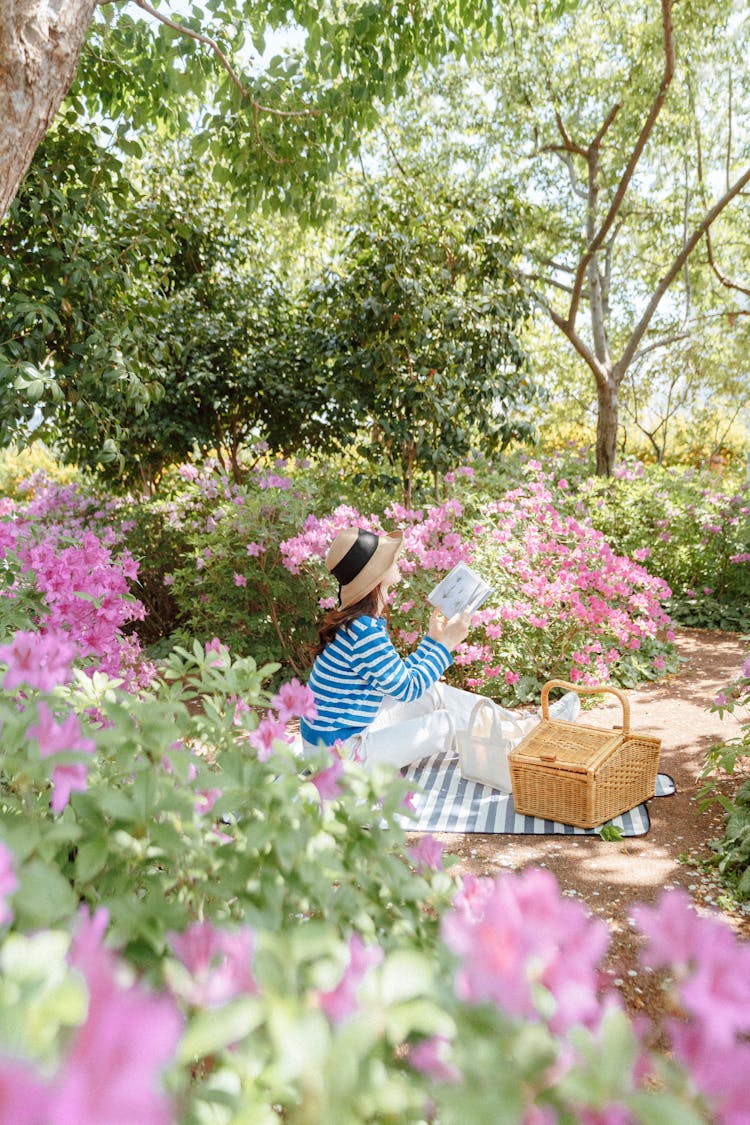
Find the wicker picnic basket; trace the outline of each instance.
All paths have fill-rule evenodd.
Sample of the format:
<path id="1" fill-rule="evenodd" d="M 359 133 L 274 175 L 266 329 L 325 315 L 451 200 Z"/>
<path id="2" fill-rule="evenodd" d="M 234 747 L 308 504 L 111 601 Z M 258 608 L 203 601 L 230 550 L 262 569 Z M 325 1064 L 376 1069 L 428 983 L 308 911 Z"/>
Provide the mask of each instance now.
<path id="1" fill-rule="evenodd" d="M 630 729 L 630 708 L 626 697 L 618 690 L 605 685 L 584 687 L 553 679 L 544 685 L 541 696 L 542 720 L 514 748 L 508 756 L 515 809 L 518 813 L 592 829 L 654 796 L 661 740 Z M 582 693 L 610 692 L 618 698 L 623 712 L 622 729 L 606 729 L 549 719 L 549 692 L 554 686 Z"/>

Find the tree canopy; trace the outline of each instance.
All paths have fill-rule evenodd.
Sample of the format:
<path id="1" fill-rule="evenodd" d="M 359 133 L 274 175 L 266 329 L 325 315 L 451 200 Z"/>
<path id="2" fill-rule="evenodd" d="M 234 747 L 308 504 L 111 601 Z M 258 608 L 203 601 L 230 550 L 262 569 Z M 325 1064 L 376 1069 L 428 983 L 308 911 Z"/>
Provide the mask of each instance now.
<path id="1" fill-rule="evenodd" d="M 502 33 L 504 4 L 481 0 L 392 0 L 388 3 L 346 0 L 184 0 L 178 12 L 147 0 L 63 0 L 53 8 L 44 0 L 27 0 L 26 4 L 5 6 L 0 14 L 0 54 L 7 62 L 0 79 L 0 98 L 9 109 L 0 125 L 0 217 L 4 214 L 31 159 L 64 97 L 78 117 L 102 124 L 109 120 L 122 150 L 136 153 L 145 130 L 158 129 L 162 135 L 189 134 L 195 150 L 216 180 L 232 184 L 239 199 L 276 206 L 294 206 L 314 216 L 324 200 L 320 187 L 358 147 L 363 133 L 378 121 L 383 104 L 406 92 L 411 73 L 447 55 L 478 51 Z M 571 6 L 571 0 L 544 0 L 543 7 L 551 18 Z"/>

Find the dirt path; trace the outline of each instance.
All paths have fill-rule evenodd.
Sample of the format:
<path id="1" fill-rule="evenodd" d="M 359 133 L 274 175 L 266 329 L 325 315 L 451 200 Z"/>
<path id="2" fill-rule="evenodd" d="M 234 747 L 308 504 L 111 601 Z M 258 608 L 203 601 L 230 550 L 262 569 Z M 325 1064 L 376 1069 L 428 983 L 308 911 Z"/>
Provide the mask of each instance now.
<path id="1" fill-rule="evenodd" d="M 675 797 L 650 800 L 651 829 L 647 836 L 609 843 L 595 837 L 484 835 L 438 835 L 449 853 L 459 856 L 461 871 L 490 876 L 504 869 L 520 869 L 530 865 L 544 866 L 554 874 L 564 894 L 580 897 L 594 914 L 606 919 L 613 937 L 608 969 L 613 973 L 630 1009 L 657 1014 L 662 992 L 651 976 L 639 970 L 636 959 L 638 939 L 628 920 L 634 902 L 653 902 L 665 887 L 686 888 L 700 909 L 718 910 L 719 883 L 696 864 L 711 855 L 709 841 L 722 834 L 723 817 L 713 808 L 702 812 L 698 807 L 699 776 L 708 747 L 739 732 L 739 723 L 732 717 L 721 719 L 707 710 L 718 691 L 739 673 L 748 646 L 737 634 L 685 629 L 677 632 L 677 648 L 686 661 L 680 673 L 669 682 L 647 684 L 629 693 L 632 727 L 662 738 L 660 771 L 672 775 L 678 787 Z M 618 722 L 622 711 L 614 696 L 585 714 L 583 721 L 606 727 Z M 722 910 L 742 939 L 750 940 L 750 912 Z M 750 774 L 750 762 L 745 758 L 743 776 Z"/>

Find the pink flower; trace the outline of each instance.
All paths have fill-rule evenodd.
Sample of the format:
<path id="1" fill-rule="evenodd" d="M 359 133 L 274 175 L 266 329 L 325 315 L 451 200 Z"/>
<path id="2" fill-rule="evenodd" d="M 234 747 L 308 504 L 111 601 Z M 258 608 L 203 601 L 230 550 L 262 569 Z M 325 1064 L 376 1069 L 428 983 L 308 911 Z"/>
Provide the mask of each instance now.
<path id="1" fill-rule="evenodd" d="M 25 1063 L 9 1060 L 0 1060 L 0 1125 L 41 1125 L 51 1119 L 49 1115 L 51 1107 L 51 1090 L 43 1085 L 39 1078 Z"/>
<path id="2" fill-rule="evenodd" d="M 742 667 L 742 676 L 747 679 L 750 679 L 750 655 L 745 660 Z"/>
<path id="3" fill-rule="evenodd" d="M 201 815 L 205 814 L 211 811 L 215 803 L 222 796 L 222 791 L 219 787 L 199 792 L 198 796 L 194 804 L 195 811 Z"/>
<path id="4" fill-rule="evenodd" d="M 429 869 L 439 871 L 442 867 L 442 857 L 444 846 L 431 833 L 422 836 L 417 844 L 406 850 L 414 862 L 416 867 L 419 872 Z"/>
<path id="5" fill-rule="evenodd" d="M 169 586 L 173 585 L 175 580 L 174 575 L 170 574 L 165 574 L 163 578 L 163 586 Z"/>
<path id="6" fill-rule="evenodd" d="M 278 693 L 271 699 L 271 704 L 278 712 L 279 720 L 284 723 L 293 718 L 301 718 L 314 719 L 317 715 L 317 708 L 313 694 L 307 686 L 300 683 L 296 677 L 282 685 Z"/>
<path id="7" fill-rule="evenodd" d="M 248 926 L 232 933 L 215 928 L 210 922 L 192 923 L 183 933 L 169 933 L 168 940 L 177 956 L 190 973 L 192 979 L 186 987 L 178 989 L 188 1002 L 203 1007 L 217 1007 L 242 994 L 255 995 L 258 990 L 251 969 L 254 946 L 254 935 Z"/>
<path id="8" fill-rule="evenodd" d="M 647 942 L 642 958 L 644 963 L 655 968 L 668 967 L 675 973 L 682 1005 L 696 1018 L 715 1044 L 730 1046 L 736 1034 L 750 1033 L 750 948 L 739 944 L 728 926 L 721 921 L 699 916 L 693 908 L 688 895 L 680 890 L 663 893 L 656 907 L 637 906 L 633 912 L 636 923 L 646 936 Z"/>
<path id="9" fill-rule="evenodd" d="M 271 716 L 268 716 L 261 720 L 256 730 L 250 733 L 249 740 L 256 748 L 258 752 L 258 761 L 265 762 L 270 758 L 274 748 L 273 744 L 276 740 L 285 741 L 286 730 L 285 724 L 278 719 Z"/>
<path id="10" fill-rule="evenodd" d="M 487 901 L 493 892 L 493 881 L 488 877 L 476 877 L 472 875 L 465 875 L 462 880 L 462 884 L 453 901 L 454 909 L 465 916 L 469 920 L 479 920 L 483 915 Z"/>
<path id="11" fill-rule="evenodd" d="M 511 685 L 515 684 L 519 681 L 520 677 L 519 673 L 513 672 L 509 670 L 505 672 L 504 677 L 506 684 Z"/>
<path id="12" fill-rule="evenodd" d="M 15 633 L 10 645 L 0 646 L 0 659 L 9 665 L 3 681 L 3 687 L 7 690 L 23 685 L 43 691 L 49 691 L 70 679 L 70 664 L 76 653 L 76 647 L 63 632 L 55 631 L 44 634 L 31 631 L 25 632 L 20 631 Z"/>
<path id="13" fill-rule="evenodd" d="M 607 926 L 590 918 L 579 904 L 561 898 L 555 878 L 547 871 L 529 869 L 517 875 L 500 875 L 493 881 L 478 881 L 470 901 L 464 892 L 458 896 L 453 911 L 443 916 L 442 929 L 444 941 L 460 957 L 455 989 L 460 999 L 470 1003 L 495 1002 L 505 1013 L 538 1019 L 535 994 L 539 984 L 550 993 L 556 1002 L 548 1023 L 556 1034 L 579 1022 L 592 1027 L 600 1017 L 598 964 L 608 946 Z"/>
<path id="14" fill-rule="evenodd" d="M 709 1120 L 725 1125 L 747 1125 L 750 1100 L 750 1044 L 744 1043 L 720 1049 L 703 1027 L 670 1020 L 669 1029 L 675 1055 L 687 1070 L 693 1083 L 708 1100 L 713 1110 Z"/>
<path id="15" fill-rule="evenodd" d="M 457 1068 L 448 1059 L 450 1048 L 450 1041 L 442 1036 L 433 1036 L 409 1048 L 408 1055 L 408 1060 L 412 1067 L 438 1082 L 458 1083 L 462 1077 Z"/>
<path id="16" fill-rule="evenodd" d="M 247 554 L 252 557 L 256 557 L 263 553 L 266 549 L 264 545 L 256 542 L 252 542 L 246 545 Z"/>
<path id="17" fill-rule="evenodd" d="M 172 1060 L 182 1028 L 182 1022 L 171 1000 L 153 995 L 138 986 L 123 988 L 119 983 L 115 959 L 100 943 L 107 921 L 107 912 L 99 909 L 92 920 L 83 912 L 72 946 L 71 961 L 84 975 L 90 993 L 86 1021 L 78 1031 L 60 1074 L 55 1081 L 49 1116 L 45 1120 L 45 1125 L 122 1125 L 136 1121 L 145 1125 L 169 1125 L 174 1119 L 173 1108 L 160 1086 L 160 1072 Z"/>
<path id="18" fill-rule="evenodd" d="M 227 647 L 220 641 L 218 637 L 214 637 L 211 641 L 205 643 L 205 652 L 207 657 L 209 653 L 217 654 L 208 661 L 210 666 L 215 667 L 226 667 L 228 663 L 229 651 Z"/>
<path id="19" fill-rule="evenodd" d="M 14 854 L 0 841 L 0 926 L 13 919 L 12 910 L 4 899 L 17 889 L 18 883 L 14 868 Z"/>
<path id="20" fill-rule="evenodd" d="M 367 972 L 382 961 L 383 953 L 379 946 L 366 947 L 360 935 L 354 932 L 348 942 L 349 955 L 348 964 L 338 985 L 331 991 L 318 993 L 318 1004 L 332 1022 L 338 1025 L 350 1017 L 357 1009 L 357 992 Z"/>
<path id="21" fill-rule="evenodd" d="M 713 940 L 713 923 L 697 914 L 687 893 L 680 890 L 672 890 L 663 893 L 655 907 L 641 905 L 635 906 L 632 913 L 637 926 L 646 937 L 647 942 L 641 958 L 644 964 L 653 968 L 674 967 L 685 967 L 700 958 L 702 947 Z"/>
<path id="22" fill-rule="evenodd" d="M 77 716 L 71 713 L 60 723 L 55 722 L 49 709 L 45 703 L 40 703 L 38 711 L 39 723 L 28 728 L 28 735 L 39 742 L 40 754 L 43 759 L 64 752 L 94 753 L 95 743 L 91 740 L 83 737 Z M 61 812 L 69 803 L 71 791 L 85 791 L 87 783 L 87 771 L 84 763 L 68 763 L 55 766 L 52 771 L 51 777 L 54 788 L 52 800 L 50 806 L 53 812 Z"/>
<path id="23" fill-rule="evenodd" d="M 333 760 L 330 766 L 312 776 L 310 780 L 317 790 L 322 805 L 323 801 L 337 798 L 342 791 L 339 783 L 339 779 L 343 771 L 343 765 L 338 748 L 335 746 L 330 748 L 330 755 Z"/>
<path id="24" fill-rule="evenodd" d="M 235 586 L 240 587 L 247 587 L 247 578 L 243 575 L 237 572 L 235 572 L 233 577 Z"/>

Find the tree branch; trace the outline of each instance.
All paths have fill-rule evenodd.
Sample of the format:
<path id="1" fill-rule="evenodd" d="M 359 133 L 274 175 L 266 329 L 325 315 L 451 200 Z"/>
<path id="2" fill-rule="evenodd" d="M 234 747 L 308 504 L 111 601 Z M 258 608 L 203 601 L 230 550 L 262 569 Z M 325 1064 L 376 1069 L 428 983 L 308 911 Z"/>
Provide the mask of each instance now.
<path id="1" fill-rule="evenodd" d="M 283 118 L 306 116 L 318 116 L 321 111 L 312 109 L 288 110 L 282 110 L 260 104 L 249 92 L 239 78 L 225 54 L 214 40 L 203 34 L 192 30 L 170 19 L 159 12 L 145 0 L 131 0 L 139 7 L 177 33 L 193 39 L 210 48 L 216 55 L 235 86 L 246 100 L 252 105 L 255 119 L 259 113 L 266 113 Z"/>
<path id="2" fill-rule="evenodd" d="M 635 364 L 648 354 L 662 347 L 666 347 L 681 340 L 690 338 L 691 334 L 690 330 L 685 330 L 659 340 L 653 342 L 634 354 L 631 362 Z"/>
<path id="3" fill-rule="evenodd" d="M 531 273 L 526 275 L 529 281 L 536 281 L 551 286 L 569 294 L 572 292 L 571 286 L 557 280 L 548 276 L 535 273 Z"/>
<path id="4" fill-rule="evenodd" d="M 568 151 L 560 152 L 558 148 L 558 153 L 568 169 L 572 192 L 580 198 L 586 198 L 586 192 L 579 184 L 572 158 L 572 154 Z"/>
<path id="5" fill-rule="evenodd" d="M 545 311 L 552 321 L 563 333 L 576 351 L 593 373 L 598 386 L 607 386 L 607 375 L 594 354 L 574 329 L 571 329 L 567 322 L 539 292 L 536 288 L 529 284 L 530 278 L 526 275 L 516 270 L 510 269 L 510 273 L 522 287 L 529 297 L 541 308 Z"/>
<path id="6" fill-rule="evenodd" d="M 574 153 L 586 158 L 587 156 L 587 149 L 573 141 L 569 135 L 566 129 L 560 113 L 556 108 L 555 111 L 555 117 L 557 125 L 563 141 L 564 150 L 570 153 Z"/>
<path id="7" fill-rule="evenodd" d="M 707 199 L 703 169 L 702 146 L 700 128 L 691 85 L 688 82 L 688 91 L 696 138 L 697 166 L 698 181 L 702 199 L 705 206 Z M 706 229 L 707 260 L 710 268 L 722 286 L 728 289 L 736 291 L 750 297 L 750 289 L 730 280 L 721 272 L 716 264 L 713 251 L 710 229 Z M 731 95 L 732 91 L 730 74 L 729 97 L 730 131 L 726 161 L 727 191 L 729 189 L 729 165 L 731 142 Z M 738 310 L 738 314 L 747 314 L 749 310 Z"/>
<path id="8" fill-rule="evenodd" d="M 741 285 L 725 276 L 718 267 L 715 261 L 711 239 L 710 230 L 706 229 L 706 234 L 707 256 L 709 265 L 712 271 L 722 286 L 726 288 L 740 293 L 745 296 L 750 297 L 750 288 Z M 750 314 L 750 310 L 737 310 L 737 315 L 742 314 L 746 315 Z"/>
<path id="9" fill-rule="evenodd" d="M 630 363 L 647 328 L 664 294 L 685 263 L 695 247 L 717 217 L 750 180 L 750 166 L 742 175 L 705 215 L 677 255 L 657 286 L 619 361 L 615 366 L 615 377 L 619 380 Z"/>
<path id="10" fill-rule="evenodd" d="M 674 75 L 675 60 L 674 51 L 674 34 L 671 16 L 673 0 L 661 0 L 664 44 L 664 70 L 661 83 L 616 190 L 608 211 L 599 229 L 580 260 L 568 317 L 571 329 L 574 327 L 580 300 L 580 291 L 589 262 L 603 243 L 620 209 L 636 168 L 662 108 Z M 610 114 L 597 135 L 600 143 L 619 105 Z"/>

